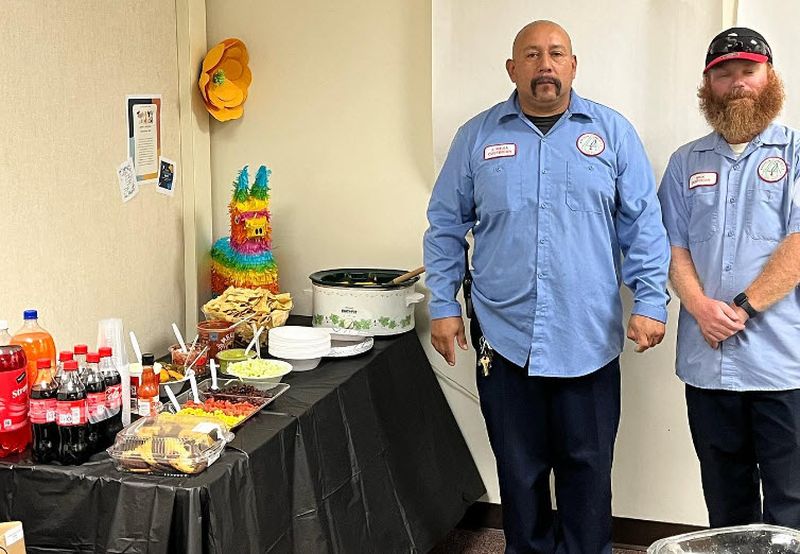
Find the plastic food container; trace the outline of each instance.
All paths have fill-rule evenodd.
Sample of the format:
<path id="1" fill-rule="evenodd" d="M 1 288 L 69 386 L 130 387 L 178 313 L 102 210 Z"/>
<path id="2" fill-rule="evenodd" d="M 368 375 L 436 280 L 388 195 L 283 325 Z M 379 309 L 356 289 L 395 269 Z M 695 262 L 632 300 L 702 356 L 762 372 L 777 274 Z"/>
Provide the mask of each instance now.
<path id="1" fill-rule="evenodd" d="M 208 358 L 207 353 L 203 352 L 203 347 L 196 345 L 195 348 L 185 353 L 178 344 L 173 344 L 169 349 L 171 356 L 172 364 L 185 367 L 191 364 L 196 373 L 201 373 L 201 370 L 205 369 Z M 193 363 L 197 357 L 197 362 L 193 364 Z"/>
<path id="2" fill-rule="evenodd" d="M 794 529 L 762 524 L 713 529 L 695 532 L 662 539 L 651 545 L 647 550 L 647 554 L 768 554 L 787 554 L 800 553 L 800 532 Z"/>
<path id="3" fill-rule="evenodd" d="M 141 473 L 154 473 L 163 475 L 200 473 L 217 460 L 223 451 L 225 446 L 234 437 L 225 424 L 216 419 L 193 416 L 180 416 L 167 413 L 161 413 L 153 416 L 140 419 L 122 430 L 117 436 L 114 445 L 106 451 L 114 459 L 118 469 Z"/>
<path id="4" fill-rule="evenodd" d="M 208 320 L 197 323 L 197 328 L 200 348 L 208 346 L 208 355 L 211 359 L 217 357 L 219 353 L 228 349 L 233 345 L 235 328 L 232 323 L 222 320 Z"/>
<path id="5" fill-rule="evenodd" d="M 257 354 L 253 349 L 245 357 L 245 349 L 238 348 L 221 351 L 217 354 L 217 358 L 220 364 L 220 371 L 225 373 L 228 365 L 237 362 L 255 358 Z"/>

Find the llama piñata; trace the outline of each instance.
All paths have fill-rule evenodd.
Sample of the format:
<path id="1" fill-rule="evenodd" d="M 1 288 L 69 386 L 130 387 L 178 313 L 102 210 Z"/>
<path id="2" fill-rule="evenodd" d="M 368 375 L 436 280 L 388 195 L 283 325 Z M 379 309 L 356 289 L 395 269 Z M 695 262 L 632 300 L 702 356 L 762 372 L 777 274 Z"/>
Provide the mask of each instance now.
<path id="1" fill-rule="evenodd" d="M 212 291 L 215 296 L 221 294 L 229 286 L 249 288 L 265 288 L 276 294 L 279 293 L 277 266 L 271 253 L 271 239 L 269 179 L 271 171 L 263 165 L 258 170 L 255 182 L 252 187 L 248 189 L 248 170 L 246 165 L 240 172 L 234 184 L 233 196 L 229 206 L 231 235 L 216 241 L 211 251 L 212 263 Z"/>

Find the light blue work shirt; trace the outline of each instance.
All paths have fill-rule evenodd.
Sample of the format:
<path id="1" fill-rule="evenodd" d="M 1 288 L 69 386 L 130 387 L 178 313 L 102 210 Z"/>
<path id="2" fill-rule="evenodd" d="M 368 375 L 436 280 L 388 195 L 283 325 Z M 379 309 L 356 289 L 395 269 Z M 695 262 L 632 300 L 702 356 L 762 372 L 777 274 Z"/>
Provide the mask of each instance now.
<path id="1" fill-rule="evenodd" d="M 432 319 L 461 315 L 456 295 L 465 272 L 464 255 L 465 236 L 471 230 L 474 237 L 472 298 L 486 340 L 500 354 L 518 366 L 528 365 L 528 375 L 567 377 L 585 375 L 607 364 L 621 353 L 624 337 L 619 286 L 621 279 L 635 293 L 633 312 L 661 321 L 666 321 L 666 282 L 670 251 L 662 222 L 653 173 L 641 143 L 632 125 L 615 111 L 572 93 L 568 110 L 544 136 L 521 111 L 515 91 L 508 100 L 476 116 L 459 129 L 434 188 L 428 210 L 429 227 L 424 238 L 424 259 L 431 296 L 430 309 Z"/>
<path id="2" fill-rule="evenodd" d="M 659 190 L 664 222 L 672 245 L 689 250 L 706 296 L 729 303 L 755 280 L 778 245 L 788 234 L 800 232 L 800 207 L 796 206 L 800 155 L 800 132 L 773 123 L 749 143 L 738 158 L 723 137 L 715 132 L 681 147 L 671 157 Z M 746 322 L 746 329 L 723 342 L 715 351 L 704 340 L 695 319 L 682 306 L 679 319 L 676 365 L 678 376 L 690 386 L 737 391 L 800 389 L 800 290 L 796 289 L 764 312 Z"/>

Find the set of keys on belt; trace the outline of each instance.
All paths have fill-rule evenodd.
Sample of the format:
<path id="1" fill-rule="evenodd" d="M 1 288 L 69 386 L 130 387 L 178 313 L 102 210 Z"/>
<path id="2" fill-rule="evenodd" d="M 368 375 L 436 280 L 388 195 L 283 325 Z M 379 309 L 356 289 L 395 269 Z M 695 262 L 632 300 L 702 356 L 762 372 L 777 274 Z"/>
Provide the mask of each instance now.
<path id="1" fill-rule="evenodd" d="M 483 377 L 488 377 L 494 353 L 494 351 L 486 340 L 484 336 L 481 336 L 479 340 L 479 352 L 478 363 L 482 369 Z"/>

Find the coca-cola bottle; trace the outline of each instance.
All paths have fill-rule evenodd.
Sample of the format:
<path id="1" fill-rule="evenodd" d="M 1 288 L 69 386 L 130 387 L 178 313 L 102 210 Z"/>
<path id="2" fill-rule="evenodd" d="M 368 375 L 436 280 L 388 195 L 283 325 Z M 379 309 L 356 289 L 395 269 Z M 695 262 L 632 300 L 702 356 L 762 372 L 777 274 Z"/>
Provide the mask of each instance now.
<path id="1" fill-rule="evenodd" d="M 56 375 L 56 380 L 57 384 L 60 384 L 64 377 L 63 363 L 66 361 L 73 360 L 73 355 L 72 351 L 61 351 L 59 354 L 58 359 Z"/>
<path id="2" fill-rule="evenodd" d="M 121 376 L 114 363 L 112 347 L 101 347 L 99 350 L 100 360 L 100 364 L 99 368 L 105 383 L 106 389 L 106 406 L 109 418 L 106 420 L 105 435 L 103 444 L 107 446 L 112 445 L 117 434 L 123 427 L 122 418 L 122 393 Z"/>
<path id="3" fill-rule="evenodd" d="M 85 385 L 86 380 L 87 370 L 87 362 L 88 346 L 84 344 L 78 344 L 73 347 L 74 358 L 78 363 L 78 376 Z"/>
<path id="4" fill-rule="evenodd" d="M 60 383 L 57 395 L 57 421 L 59 432 L 59 461 L 63 464 L 80 464 L 86 461 L 89 457 L 87 404 L 86 399 L 86 391 L 78 376 L 78 362 L 74 360 L 64 361 L 64 380 Z"/>
<path id="5" fill-rule="evenodd" d="M 30 388 L 30 401 L 29 416 L 33 436 L 32 449 L 32 458 L 39 463 L 48 463 L 58 459 L 59 431 L 56 421 L 57 401 L 56 397 L 58 388 L 51 360 L 47 358 L 37 359 L 37 382 Z"/>
<path id="6" fill-rule="evenodd" d="M 100 354 L 91 351 L 87 356 L 87 366 L 85 384 L 87 399 L 88 427 L 89 431 L 88 440 L 91 453 L 99 451 L 103 446 L 106 422 L 108 415 L 106 407 L 106 385 L 99 369 Z"/>

